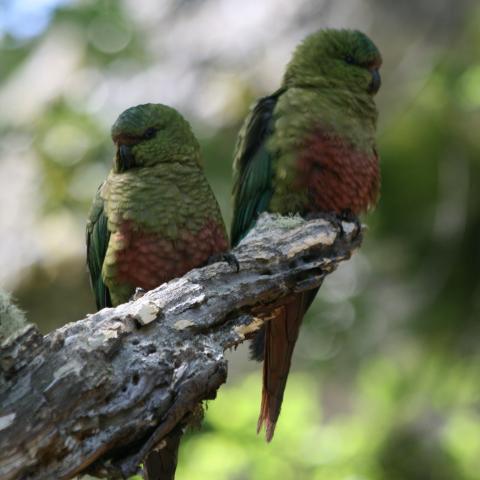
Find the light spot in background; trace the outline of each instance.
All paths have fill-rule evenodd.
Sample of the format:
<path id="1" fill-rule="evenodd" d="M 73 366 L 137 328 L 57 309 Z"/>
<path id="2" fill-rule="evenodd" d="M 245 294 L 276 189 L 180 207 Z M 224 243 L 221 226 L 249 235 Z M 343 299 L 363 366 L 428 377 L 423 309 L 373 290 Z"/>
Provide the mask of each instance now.
<path id="1" fill-rule="evenodd" d="M 208 79 L 206 87 L 202 95 L 194 98 L 196 108 L 204 115 L 205 119 L 216 128 L 220 128 L 225 125 L 234 123 L 244 107 L 244 104 L 242 96 L 244 92 L 244 87 L 236 75 L 219 75 L 217 74 Z"/>
<path id="2" fill-rule="evenodd" d="M 128 45 L 132 36 L 131 29 L 123 22 L 110 16 L 102 16 L 94 18 L 88 28 L 88 37 L 93 46 L 103 53 L 110 54 L 118 53 Z"/>
<path id="3" fill-rule="evenodd" d="M 100 110 L 104 109 L 108 94 L 108 87 L 105 80 L 105 73 L 99 67 L 89 66 L 73 71 L 66 79 L 65 84 L 64 98 L 65 102 L 78 112 L 86 112 L 93 116 Z"/>
<path id="4" fill-rule="evenodd" d="M 83 156 L 91 145 L 91 140 L 85 131 L 75 125 L 66 123 L 52 126 L 48 131 L 42 142 L 42 148 L 46 154 L 50 156 L 55 162 L 64 166 L 72 166 L 81 161 Z"/>
<path id="5" fill-rule="evenodd" d="M 148 28 L 158 26 L 158 24 L 174 7 L 177 0 L 164 0 L 160 1 L 156 0 L 143 0 L 140 2 L 137 0 L 124 0 L 123 3 L 127 12 L 127 16 L 132 19 Z"/>
<path id="6" fill-rule="evenodd" d="M 36 230 L 40 244 L 41 252 L 44 258 L 55 258 L 57 265 L 63 260 L 78 256 L 83 254 L 85 250 L 85 223 L 79 222 L 77 218 L 72 216 L 68 210 L 64 209 L 43 217 L 42 222 Z"/>
<path id="7" fill-rule="evenodd" d="M 2 108 L 0 119 L 0 125 L 5 124 L 16 127 L 23 125 L 31 126 L 31 122 L 40 115 L 50 101 L 54 99 L 63 92 L 66 79 L 78 66 L 84 46 L 82 38 L 78 34 L 73 26 L 69 28 L 59 28 L 49 33 L 47 37 L 40 43 L 24 63 L 11 75 L 6 83 L 0 87 L 0 104 Z"/>
<path id="8" fill-rule="evenodd" d="M 31 151 L 31 136 L 24 134 L 16 134 L 12 133 L 3 136 L 0 146 L 0 203 L 1 207 L 0 224 L 0 231 L 2 235 L 0 246 L 0 284 L 7 284 L 15 279 L 19 272 L 40 258 L 40 246 L 36 228 L 38 216 L 39 180 L 38 164 Z"/>
<path id="9" fill-rule="evenodd" d="M 355 309 L 350 301 L 344 301 L 346 302 L 332 303 L 331 305 L 327 305 L 325 309 L 322 309 L 322 323 L 327 324 L 325 325 L 332 324 L 336 330 L 347 330 L 352 327 L 355 320 Z"/>
<path id="10" fill-rule="evenodd" d="M 320 291 L 320 298 L 325 301 L 330 303 L 345 302 L 350 298 L 360 293 L 364 287 L 362 284 L 362 279 L 366 278 L 371 269 L 368 259 L 363 255 L 357 252 L 348 262 L 341 263 L 336 271 L 331 275 L 327 277 Z"/>
<path id="11" fill-rule="evenodd" d="M 472 111 L 480 107 L 480 65 L 474 65 L 464 72 L 461 77 L 458 84 L 458 94 L 464 108 L 469 111 Z"/>
<path id="12" fill-rule="evenodd" d="M 472 408 L 454 415 L 443 430 L 443 435 L 447 444 L 449 445 L 452 451 L 456 453 L 459 458 L 463 458 L 472 479 L 478 474 L 479 459 L 478 454 L 480 451 L 480 420 L 478 412 Z"/>

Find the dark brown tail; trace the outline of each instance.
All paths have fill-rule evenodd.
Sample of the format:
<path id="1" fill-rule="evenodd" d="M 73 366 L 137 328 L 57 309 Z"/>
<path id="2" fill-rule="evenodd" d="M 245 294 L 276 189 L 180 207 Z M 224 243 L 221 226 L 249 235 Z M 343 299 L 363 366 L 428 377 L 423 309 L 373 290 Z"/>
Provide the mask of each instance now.
<path id="1" fill-rule="evenodd" d="M 264 358 L 265 342 L 265 326 L 262 326 L 250 342 L 249 348 L 250 352 L 250 358 L 259 362 L 263 362 Z M 319 288 L 316 288 L 304 293 L 304 314 L 305 314 L 313 301 L 315 297 L 318 292 Z"/>
<path id="2" fill-rule="evenodd" d="M 178 457 L 178 450 L 183 431 L 182 425 L 177 425 L 174 430 L 172 430 L 164 440 L 166 441 L 166 445 L 161 449 L 152 451 L 147 457 L 144 463 L 144 476 L 145 480 L 174 480 Z"/>
<path id="3" fill-rule="evenodd" d="M 293 300 L 278 308 L 278 313 L 274 319 L 266 322 L 265 329 L 262 399 L 260 413 L 257 425 L 257 434 L 265 424 L 267 442 L 272 439 L 281 408 L 292 356 L 303 317 L 315 294 L 316 292 L 308 292 L 296 295 Z"/>

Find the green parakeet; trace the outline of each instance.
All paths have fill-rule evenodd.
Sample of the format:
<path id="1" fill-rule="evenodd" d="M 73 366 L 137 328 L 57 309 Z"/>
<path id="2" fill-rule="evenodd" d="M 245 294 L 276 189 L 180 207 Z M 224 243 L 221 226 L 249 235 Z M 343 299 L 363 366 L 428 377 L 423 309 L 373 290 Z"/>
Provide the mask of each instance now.
<path id="1" fill-rule="evenodd" d="M 187 121 L 175 109 L 159 104 L 146 104 L 130 108 L 123 112 L 112 127 L 112 137 L 116 150 L 113 167 L 104 183 L 100 187 L 93 202 L 87 226 L 87 262 L 98 309 L 129 301 L 137 286 L 147 291 L 206 263 L 212 257 L 228 250 L 228 240 L 219 207 L 200 165 L 200 147 Z M 174 477 L 177 451 L 182 431 L 177 428 L 167 439 L 167 446 L 149 456 L 145 463 L 148 477 L 167 480 Z"/>
<path id="2" fill-rule="evenodd" d="M 104 183 L 100 186 L 91 209 L 87 226 L 87 261 L 98 309 L 128 301 L 137 287 L 149 290 L 176 277 L 181 276 L 191 269 L 206 264 L 210 257 L 228 249 L 228 240 L 219 207 L 200 165 L 200 149 L 189 125 L 177 111 L 163 104 L 146 104 L 130 108 L 121 114 L 111 129 L 116 151 L 113 167 Z"/>
<path id="3" fill-rule="evenodd" d="M 307 215 L 325 212 L 339 214 L 346 212 L 356 215 L 375 205 L 379 192 L 380 179 L 378 159 L 375 143 L 377 112 L 373 97 L 380 87 L 379 68 L 382 62 L 379 50 L 366 35 L 358 31 L 329 29 L 317 32 L 307 37 L 296 49 L 284 75 L 281 87 L 272 94 L 259 100 L 246 119 L 240 132 L 234 157 L 234 215 L 231 232 L 232 245 L 236 245 L 254 225 L 259 214 L 263 211 Z M 271 440 L 280 411 L 294 347 L 302 319 L 318 290 L 296 296 L 279 310 L 275 320 L 266 322 L 265 329 L 254 341 L 253 352 L 255 357 L 264 359 L 262 400 L 258 426 L 258 432 L 265 424 L 267 440 Z"/>

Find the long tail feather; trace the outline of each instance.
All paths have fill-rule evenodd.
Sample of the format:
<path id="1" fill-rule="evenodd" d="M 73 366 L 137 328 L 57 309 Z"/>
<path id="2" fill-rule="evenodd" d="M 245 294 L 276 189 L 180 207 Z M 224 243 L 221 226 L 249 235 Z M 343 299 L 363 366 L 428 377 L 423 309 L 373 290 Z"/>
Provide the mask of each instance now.
<path id="1" fill-rule="evenodd" d="M 307 308 L 311 302 L 311 292 L 294 296 L 294 300 L 278 308 L 278 313 L 275 319 L 267 322 L 265 326 L 265 333 L 262 398 L 259 418 L 257 425 L 257 434 L 265 424 L 267 442 L 272 439 L 277 421 L 279 416 L 291 362 L 292 356 L 302 320 Z"/>
<path id="2" fill-rule="evenodd" d="M 179 444 L 183 433 L 183 425 L 178 425 L 164 440 L 166 441 L 166 445 L 161 449 L 152 451 L 145 460 L 144 467 L 144 476 L 145 480 L 174 480 L 177 465 Z"/>
<path id="3" fill-rule="evenodd" d="M 266 325 L 260 328 L 249 344 L 250 358 L 259 362 L 263 362 L 264 358 L 265 342 L 265 331 Z M 320 288 L 316 288 L 304 293 L 304 315 L 312 303 L 319 289 Z"/>

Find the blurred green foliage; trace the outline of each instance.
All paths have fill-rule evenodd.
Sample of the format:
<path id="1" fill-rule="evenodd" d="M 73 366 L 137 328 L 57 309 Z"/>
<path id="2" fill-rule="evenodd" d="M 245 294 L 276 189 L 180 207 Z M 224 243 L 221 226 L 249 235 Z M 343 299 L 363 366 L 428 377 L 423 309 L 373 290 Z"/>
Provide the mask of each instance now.
<path id="1" fill-rule="evenodd" d="M 231 376 L 214 401 L 209 402 L 203 429 L 189 433 L 181 449 L 177 479 L 199 479 L 430 480 L 480 480 L 480 210 L 480 9 L 471 7 L 456 40 L 435 53 L 430 67 L 413 63 L 408 68 L 425 70 L 423 81 L 406 92 L 398 86 L 395 67 L 389 59 L 394 49 L 385 35 L 378 40 L 385 59 L 385 81 L 379 96 L 383 122 L 378 141 L 382 160 L 382 196 L 377 210 L 365 219 L 370 228 L 361 251 L 326 281 L 302 329 L 275 439 L 268 445 L 254 433 L 260 400 L 260 367 L 246 360 L 245 350 L 230 356 Z M 77 67 L 57 94 L 43 97 L 41 109 L 26 121 L 0 112 L 0 135 L 4 159 L 19 141 L 33 154 L 36 184 L 26 184 L 28 192 L 35 187 L 37 220 L 24 235 L 34 238 L 60 239 L 33 264 L 21 268 L 10 283 L 21 308 L 46 331 L 94 309 L 83 264 L 83 227 L 91 197 L 108 170 L 112 151 L 108 130 L 124 98 L 137 98 L 130 89 L 149 86 L 153 102 L 172 97 L 172 91 L 158 87 L 156 74 L 148 81 L 149 68 L 174 72 L 167 50 L 170 28 L 197 12 L 198 22 L 207 22 L 197 9 L 210 2 L 179 2 L 160 18 L 135 17 L 131 2 L 68 2 L 52 11 L 52 19 L 43 33 L 22 39 L 5 30 L 0 43 L 0 94 L 50 36 L 68 30 Z M 226 220 L 230 222 L 230 164 L 236 133 L 252 99 L 268 92 L 253 79 L 240 75 L 244 66 L 230 49 L 220 61 L 220 55 L 192 52 L 192 71 L 184 71 L 185 85 L 197 85 L 196 95 L 172 102 L 191 120 L 202 145 L 206 173 L 217 195 Z M 218 107 L 214 123 L 200 102 L 205 94 L 205 78 L 210 79 L 215 93 L 228 92 L 224 106 Z M 296 39 L 312 2 L 302 1 L 305 12 L 292 18 L 290 33 Z M 381 102 L 384 94 L 403 96 L 404 107 L 389 116 L 390 105 Z M 394 48 L 407 51 L 409 38 Z M 422 28 L 419 20 L 409 28 Z M 144 83 L 136 76 L 148 75 Z M 13 178 L 1 183 L 5 189 Z"/>
<path id="2" fill-rule="evenodd" d="M 330 480 L 361 479 L 381 480 L 410 479 L 477 479 L 479 465 L 480 429 L 474 413 L 467 407 L 479 399 L 473 387 L 462 395 L 463 409 L 456 405 L 459 391 L 465 388 L 464 375 L 472 374 L 460 367 L 450 371 L 451 380 L 442 392 L 426 378 L 418 378 L 412 367 L 399 368 L 398 359 L 383 357 L 372 360 L 362 367 L 353 387 L 354 395 L 351 410 L 327 418 L 321 407 L 322 392 L 318 387 L 318 380 L 308 375 L 297 373 L 291 376 L 280 423 L 274 441 L 264 449 L 252 428 L 256 421 L 259 375 L 251 375 L 237 386 L 222 389 L 214 402 L 209 403 L 205 424 L 201 431 L 192 433 L 183 444 L 177 478 L 194 480 L 203 478 L 268 480 L 277 478 Z M 432 366 L 423 376 L 435 375 L 438 364 L 432 360 Z M 412 384 L 425 383 L 422 393 L 412 389 Z M 433 396 L 438 398 L 438 404 L 433 409 L 428 400 Z M 452 416 L 452 407 L 457 410 Z"/>

